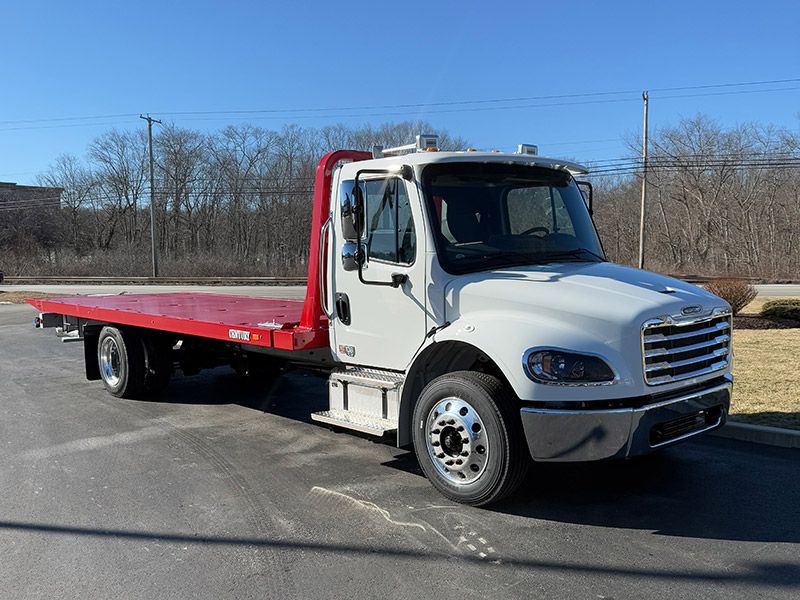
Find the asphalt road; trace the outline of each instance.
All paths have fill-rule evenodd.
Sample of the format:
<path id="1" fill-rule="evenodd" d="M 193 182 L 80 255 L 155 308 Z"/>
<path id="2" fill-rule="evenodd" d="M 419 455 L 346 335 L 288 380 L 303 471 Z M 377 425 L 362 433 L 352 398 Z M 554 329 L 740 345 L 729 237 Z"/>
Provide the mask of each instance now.
<path id="1" fill-rule="evenodd" d="M 518 495 L 490 509 L 467 508 L 445 501 L 424 480 L 412 455 L 390 445 L 329 430 L 310 422 L 307 414 L 325 405 L 325 382 L 298 371 L 263 391 L 243 391 L 232 373 L 222 368 L 193 378 L 175 378 L 161 402 L 115 400 L 97 383 L 83 380 L 81 345 L 60 343 L 50 332 L 31 329 L 32 308 L 0 305 L 0 597 L 5 598 L 472 598 L 798 598 L 800 587 L 800 452 L 713 438 L 689 443 L 648 459 L 624 463 L 536 466 Z"/>

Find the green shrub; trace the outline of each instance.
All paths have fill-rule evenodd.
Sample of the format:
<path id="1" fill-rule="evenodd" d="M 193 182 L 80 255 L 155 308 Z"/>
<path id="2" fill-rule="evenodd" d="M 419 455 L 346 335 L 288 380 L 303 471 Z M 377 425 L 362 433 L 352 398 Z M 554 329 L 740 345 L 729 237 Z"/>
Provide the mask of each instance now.
<path id="1" fill-rule="evenodd" d="M 766 317 L 800 320 L 800 298 L 789 298 L 785 299 L 779 299 L 767 301 L 761 309 L 761 316 Z"/>
<path id="2" fill-rule="evenodd" d="M 739 313 L 744 307 L 754 300 L 757 294 L 755 287 L 746 280 L 734 278 L 721 278 L 708 282 L 704 286 L 708 291 L 722 298 L 730 304 L 734 315 Z"/>

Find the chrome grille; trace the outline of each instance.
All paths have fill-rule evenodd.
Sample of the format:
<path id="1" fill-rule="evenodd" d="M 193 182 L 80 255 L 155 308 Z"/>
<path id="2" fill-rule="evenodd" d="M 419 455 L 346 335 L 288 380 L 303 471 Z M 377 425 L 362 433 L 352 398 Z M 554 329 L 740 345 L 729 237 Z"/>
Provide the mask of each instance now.
<path id="1" fill-rule="evenodd" d="M 642 329 L 642 342 L 644 377 L 647 385 L 658 385 L 688 379 L 726 369 L 730 363 L 731 341 L 731 317 L 728 311 L 715 310 L 710 316 L 690 320 L 656 319 L 646 322 Z"/>

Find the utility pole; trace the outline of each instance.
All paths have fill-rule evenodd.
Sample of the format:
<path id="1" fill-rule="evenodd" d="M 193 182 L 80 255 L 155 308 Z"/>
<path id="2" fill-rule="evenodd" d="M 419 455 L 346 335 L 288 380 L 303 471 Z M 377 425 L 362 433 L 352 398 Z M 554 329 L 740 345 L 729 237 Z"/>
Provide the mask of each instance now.
<path id="1" fill-rule="evenodd" d="M 642 95 L 644 107 L 643 130 L 642 164 L 643 166 L 641 192 L 639 245 L 639 260 L 638 265 L 640 269 L 644 269 L 644 259 L 645 255 L 644 250 L 646 233 L 645 235 L 646 196 L 647 191 L 648 153 L 648 91 L 645 90 Z"/>
<path id="2" fill-rule="evenodd" d="M 150 185 L 150 224 L 151 244 L 152 266 L 152 277 L 158 277 L 158 265 L 156 232 L 155 209 L 154 163 L 152 129 L 153 123 L 161 124 L 163 122 L 152 118 L 149 114 L 146 116 L 140 115 L 140 118 L 147 121 L 148 127 L 149 163 Z"/>

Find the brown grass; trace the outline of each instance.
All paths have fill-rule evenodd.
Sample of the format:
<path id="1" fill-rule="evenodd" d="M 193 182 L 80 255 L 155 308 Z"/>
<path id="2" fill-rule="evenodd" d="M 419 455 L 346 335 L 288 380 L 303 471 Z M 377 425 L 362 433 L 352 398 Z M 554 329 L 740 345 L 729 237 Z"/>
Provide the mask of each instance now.
<path id="1" fill-rule="evenodd" d="M 14 304 L 22 304 L 27 299 L 44 299 L 58 297 L 63 297 L 73 295 L 64 293 L 56 294 L 52 294 L 36 292 L 18 291 L 9 292 L 7 291 L 0 291 L 0 303 L 7 302 Z"/>
<path id="2" fill-rule="evenodd" d="M 800 329 L 781 330 L 734 330 L 734 387 L 731 414 L 732 420 L 796 429 L 800 428 L 800 345 Z"/>
<path id="3" fill-rule="evenodd" d="M 796 299 L 796 297 L 782 296 L 759 296 L 742 309 L 741 314 L 759 314 L 763 306 L 767 301 L 774 300 L 794 298 Z"/>

